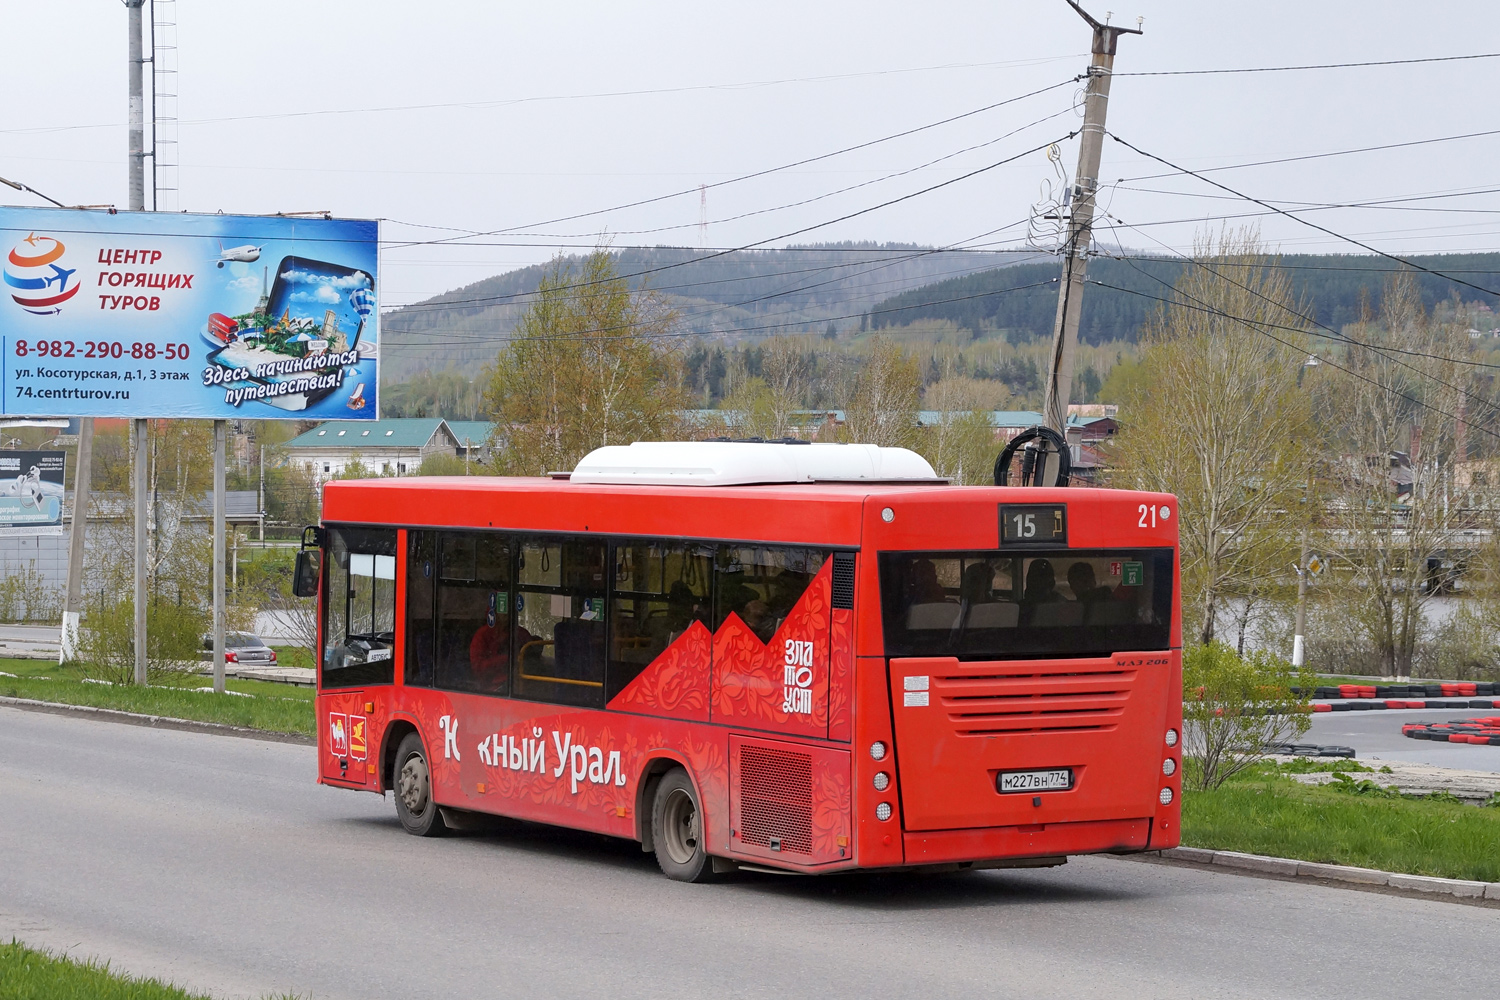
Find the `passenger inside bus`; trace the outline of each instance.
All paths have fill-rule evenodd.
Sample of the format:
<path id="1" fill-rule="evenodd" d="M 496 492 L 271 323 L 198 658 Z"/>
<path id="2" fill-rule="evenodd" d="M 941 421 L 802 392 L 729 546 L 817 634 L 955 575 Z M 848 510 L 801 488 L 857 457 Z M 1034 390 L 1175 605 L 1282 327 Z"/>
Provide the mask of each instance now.
<path id="1" fill-rule="evenodd" d="M 1073 563 L 1068 570 L 1068 582 L 1076 602 L 1090 603 L 1110 599 L 1112 592 L 1110 588 L 1098 585 L 1094 567 L 1088 562 L 1079 561 Z"/>
<path id="2" fill-rule="evenodd" d="M 511 634 L 509 615 L 491 615 L 489 619 L 475 631 L 469 646 L 469 662 L 473 677 L 481 690 L 499 691 L 504 690 L 508 680 Z M 516 627 L 517 646 L 524 646 L 534 639 L 525 628 Z"/>
<path id="3" fill-rule="evenodd" d="M 1046 559 L 1035 559 L 1027 570 L 1025 593 L 1023 599 L 1025 603 L 1034 605 L 1063 602 L 1064 598 L 1057 592 L 1055 571 L 1050 561 Z"/>

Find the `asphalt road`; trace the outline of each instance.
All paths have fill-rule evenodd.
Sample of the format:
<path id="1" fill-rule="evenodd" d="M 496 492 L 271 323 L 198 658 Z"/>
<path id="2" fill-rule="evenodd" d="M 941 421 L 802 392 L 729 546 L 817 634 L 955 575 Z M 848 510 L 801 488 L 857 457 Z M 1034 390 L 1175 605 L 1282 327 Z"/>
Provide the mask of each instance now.
<path id="1" fill-rule="evenodd" d="M 1106 998 L 1354 998 L 1449 994 L 1495 980 L 1500 910 L 1106 858 L 1081 859 L 1059 869 L 941 876 L 741 877 L 725 885 L 687 886 L 667 881 L 633 844 L 517 823 L 486 834 L 426 842 L 401 833 L 388 800 L 315 786 L 311 747 L 133 727 L 0 708 L 0 936 L 109 958 L 117 967 L 238 996 L 285 990 L 321 998 L 641 997 Z"/>
<path id="2" fill-rule="evenodd" d="M 1358 712 L 1320 713 L 1314 715 L 1311 731 L 1305 736 L 1296 738 L 1298 742 L 1354 747 L 1359 760 L 1383 759 L 1473 770 L 1500 772 L 1500 746 L 1484 746 L 1444 743 L 1406 738 L 1400 733 L 1403 723 L 1436 722 L 1500 715 L 1500 709 L 1466 709 L 1462 710 L 1382 710 Z"/>

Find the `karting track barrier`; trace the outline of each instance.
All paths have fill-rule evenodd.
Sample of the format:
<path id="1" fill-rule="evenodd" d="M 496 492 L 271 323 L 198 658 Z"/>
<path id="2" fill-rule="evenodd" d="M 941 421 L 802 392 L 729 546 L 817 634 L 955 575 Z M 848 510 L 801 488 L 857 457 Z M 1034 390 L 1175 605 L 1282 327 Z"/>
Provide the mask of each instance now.
<path id="1" fill-rule="evenodd" d="M 1429 723 L 1421 722 L 1402 725 L 1402 734 L 1409 738 L 1463 744 L 1500 746 L 1500 716 Z"/>

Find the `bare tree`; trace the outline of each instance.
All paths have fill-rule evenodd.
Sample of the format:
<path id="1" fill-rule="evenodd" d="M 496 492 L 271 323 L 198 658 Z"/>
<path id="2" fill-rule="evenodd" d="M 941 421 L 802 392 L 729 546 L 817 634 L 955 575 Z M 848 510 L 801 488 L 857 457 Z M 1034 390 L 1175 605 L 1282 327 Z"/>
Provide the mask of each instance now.
<path id="1" fill-rule="evenodd" d="M 1419 647 L 1429 630 L 1425 610 L 1440 579 L 1428 565 L 1453 549 L 1468 521 L 1458 507 L 1449 503 L 1445 478 L 1451 470 L 1457 439 L 1457 414 L 1471 394 L 1470 338 L 1457 324 L 1437 322 L 1423 307 L 1414 275 L 1404 271 L 1388 280 L 1378 318 L 1367 317 L 1353 327 L 1337 361 L 1318 377 L 1319 425 L 1330 433 L 1335 454 L 1328 463 L 1329 512 L 1336 572 L 1327 587 L 1350 626 L 1376 658 L 1371 666 L 1386 676 L 1409 676 Z"/>
<path id="2" fill-rule="evenodd" d="M 896 344 L 884 338 L 874 338 L 867 356 L 857 368 L 850 366 L 843 372 L 841 391 L 845 413 L 844 433 L 848 441 L 894 447 L 909 447 L 916 443 L 917 431 L 917 414 L 922 386 L 922 378 L 919 363 Z"/>
<path id="3" fill-rule="evenodd" d="M 997 442 L 990 414 L 1007 396 L 1005 388 L 996 382 L 955 375 L 951 359 L 943 365 L 943 376 L 923 393 L 924 409 L 934 414 L 933 424 L 922 428 L 918 449 L 930 461 L 938 475 L 962 485 L 984 485 L 993 482 L 993 467 L 1001 445 Z"/>
<path id="4" fill-rule="evenodd" d="M 1300 323 L 1287 276 L 1267 258 L 1255 233 L 1225 234 L 1214 244 L 1203 238 L 1163 313 L 1148 332 L 1138 379 L 1133 380 L 1121 410 L 1129 415 L 1117 441 L 1112 480 L 1121 486 L 1174 493 L 1179 497 L 1185 626 L 1197 642 L 1213 641 L 1217 622 L 1229 601 L 1262 597 L 1286 577 L 1286 566 L 1295 561 L 1311 454 L 1310 402 L 1297 381 L 1305 354 L 1299 337 L 1285 330 Z"/>

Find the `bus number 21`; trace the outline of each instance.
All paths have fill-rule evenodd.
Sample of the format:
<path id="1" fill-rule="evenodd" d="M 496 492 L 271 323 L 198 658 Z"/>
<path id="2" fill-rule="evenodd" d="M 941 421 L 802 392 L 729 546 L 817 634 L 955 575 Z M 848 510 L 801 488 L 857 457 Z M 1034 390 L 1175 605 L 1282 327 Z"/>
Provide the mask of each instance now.
<path id="1" fill-rule="evenodd" d="M 1171 518 L 1171 508 L 1165 505 L 1160 507 L 1150 504 L 1140 504 L 1138 508 L 1139 517 L 1138 528 L 1156 528 L 1158 524 L 1158 512 L 1163 522 Z"/>

